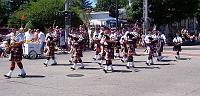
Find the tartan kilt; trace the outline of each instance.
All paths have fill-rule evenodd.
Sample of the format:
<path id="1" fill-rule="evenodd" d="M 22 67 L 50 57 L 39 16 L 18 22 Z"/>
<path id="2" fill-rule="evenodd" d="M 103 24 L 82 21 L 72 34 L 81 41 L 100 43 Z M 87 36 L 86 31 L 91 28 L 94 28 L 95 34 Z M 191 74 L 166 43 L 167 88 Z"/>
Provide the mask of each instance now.
<path id="1" fill-rule="evenodd" d="M 106 60 L 111 60 L 112 58 L 112 50 L 111 49 L 107 49 L 106 52 L 106 57 L 105 55 Z"/>
<path id="2" fill-rule="evenodd" d="M 107 66 L 112 65 L 112 61 L 110 60 L 106 60 L 106 65 L 109 65 Z"/>
<path id="3" fill-rule="evenodd" d="M 80 49 L 78 49 L 76 55 L 78 57 L 83 57 L 82 50 Z"/>
<path id="4" fill-rule="evenodd" d="M 174 45 L 173 50 L 174 51 L 181 51 L 182 50 L 181 45 Z"/>
<path id="5" fill-rule="evenodd" d="M 47 56 L 54 56 L 55 54 L 55 49 L 54 48 L 50 48 L 49 53 L 48 51 Z"/>
<path id="6" fill-rule="evenodd" d="M 129 50 L 128 48 L 128 56 L 130 56 L 134 55 L 134 51 L 131 47 Z"/>
<path id="7" fill-rule="evenodd" d="M 11 61 L 16 61 L 14 62 L 18 61 L 21 61 L 22 59 L 23 51 L 22 46 L 16 46 L 12 48 L 11 49 Z"/>

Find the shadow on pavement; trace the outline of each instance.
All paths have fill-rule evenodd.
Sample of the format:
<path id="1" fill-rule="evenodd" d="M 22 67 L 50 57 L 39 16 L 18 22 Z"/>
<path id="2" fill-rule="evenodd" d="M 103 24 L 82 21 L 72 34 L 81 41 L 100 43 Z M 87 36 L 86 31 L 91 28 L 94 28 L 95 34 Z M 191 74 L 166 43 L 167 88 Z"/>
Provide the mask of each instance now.
<path id="1" fill-rule="evenodd" d="M 191 58 L 178 58 L 180 59 L 176 59 L 179 60 L 191 60 Z"/>
<path id="2" fill-rule="evenodd" d="M 84 69 L 80 69 L 83 70 L 101 70 L 103 68 L 82 68 Z"/>
<path id="3" fill-rule="evenodd" d="M 46 76 L 40 75 L 26 75 L 25 78 L 44 78 Z"/>
<path id="4" fill-rule="evenodd" d="M 99 63 L 97 62 L 92 62 L 85 61 L 85 62 L 82 63 Z"/>
<path id="5" fill-rule="evenodd" d="M 126 73 L 133 72 L 130 70 L 113 70 L 113 72 L 117 72 Z"/>
<path id="6" fill-rule="evenodd" d="M 176 65 L 174 64 L 166 63 L 168 64 L 151 64 L 154 65 Z"/>
<path id="7" fill-rule="evenodd" d="M 133 61 L 136 62 L 147 62 L 145 61 Z"/>
<path id="8" fill-rule="evenodd" d="M 55 65 L 50 65 L 53 66 L 72 66 L 74 64 L 57 64 Z"/>
<path id="9" fill-rule="evenodd" d="M 176 61 L 178 60 L 162 60 L 159 62 L 167 62 Z"/>
<path id="10" fill-rule="evenodd" d="M 160 67 L 155 67 L 151 66 L 153 67 L 149 66 L 151 67 L 135 67 L 133 68 L 142 69 L 160 69 Z"/>

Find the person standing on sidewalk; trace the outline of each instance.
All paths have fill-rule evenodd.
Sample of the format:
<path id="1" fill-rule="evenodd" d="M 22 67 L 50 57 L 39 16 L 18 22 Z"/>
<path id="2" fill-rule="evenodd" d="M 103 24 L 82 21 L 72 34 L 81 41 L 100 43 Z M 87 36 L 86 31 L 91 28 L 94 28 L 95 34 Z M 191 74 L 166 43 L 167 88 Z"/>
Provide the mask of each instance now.
<path id="1" fill-rule="evenodd" d="M 180 36 L 180 32 L 179 34 L 177 31 L 176 36 L 173 40 L 174 45 L 173 50 L 174 51 L 176 52 L 176 56 L 175 57 L 176 59 L 180 59 L 180 51 L 182 50 L 181 45 L 183 42 L 182 38 Z"/>
<path id="2" fill-rule="evenodd" d="M 12 40 L 10 41 L 12 42 L 11 45 L 11 55 L 12 53 L 10 60 L 11 58 L 11 65 L 10 70 L 6 75 L 5 73 L 4 77 L 11 78 L 11 76 L 13 72 L 13 71 L 15 68 L 15 64 L 17 64 L 20 69 L 21 73 L 17 76 L 19 76 L 23 78 L 25 78 L 26 74 L 25 70 L 24 69 L 21 61 L 22 61 L 23 50 L 22 47 L 23 44 L 25 39 L 24 37 L 23 28 L 20 28 L 19 31 L 19 33 L 13 36 Z"/>

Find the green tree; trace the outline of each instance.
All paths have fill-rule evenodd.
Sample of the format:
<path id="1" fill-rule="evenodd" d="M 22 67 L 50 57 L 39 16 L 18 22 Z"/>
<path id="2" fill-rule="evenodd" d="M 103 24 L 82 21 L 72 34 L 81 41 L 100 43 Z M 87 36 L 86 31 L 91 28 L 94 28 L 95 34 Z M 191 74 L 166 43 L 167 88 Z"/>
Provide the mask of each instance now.
<path id="1" fill-rule="evenodd" d="M 49 27 L 53 25 L 54 23 L 59 26 L 63 26 L 64 28 L 64 13 L 62 13 L 64 9 L 64 1 L 66 0 L 33 0 L 29 3 L 24 5 L 21 5 L 19 9 L 13 13 L 13 14 L 9 20 L 9 24 L 10 26 L 14 25 L 21 26 L 19 25 L 24 25 L 28 22 L 31 21 L 34 27 Z M 83 6 L 81 0 L 70 0 L 72 5 L 70 5 L 70 12 L 73 12 L 74 14 L 70 16 L 68 14 L 68 20 L 72 19 L 71 22 L 72 26 L 75 27 L 84 22 L 81 21 L 87 22 L 86 15 L 83 14 L 86 14 L 83 8 Z M 25 16 L 26 18 L 25 17 L 22 21 L 22 17 Z"/>
<path id="2" fill-rule="evenodd" d="M 8 13 L 8 4 L 7 0 L 0 0 L 0 26 L 3 25 L 4 25 L 5 21 L 6 19 L 7 21 Z"/>
<path id="3" fill-rule="evenodd" d="M 116 0 L 97 0 L 96 6 L 95 10 L 98 11 L 109 11 L 109 10 L 111 6 L 115 6 L 116 4 Z M 119 8 L 122 8 L 127 6 L 128 2 L 128 0 L 118 0 L 119 4 L 118 3 Z"/>
<path id="4" fill-rule="evenodd" d="M 48 27 L 53 25 L 54 21 L 54 20 L 59 21 L 64 21 L 58 18 L 57 19 L 56 13 L 60 12 L 59 11 L 64 9 L 64 0 L 39 0 L 35 2 L 33 1 L 32 1 L 25 7 L 21 7 L 19 10 L 15 11 L 9 20 L 9 24 L 12 25 L 18 25 L 19 27 L 19 23 L 23 24 L 24 25 L 29 21 L 31 21 L 34 26 L 37 27 L 41 27 L 45 26 Z M 21 17 L 24 16 L 26 17 L 25 20 L 22 20 Z"/>
<path id="5" fill-rule="evenodd" d="M 142 14 L 143 10 L 143 4 L 142 0 L 132 0 L 131 5 L 131 6 L 126 7 L 126 12 L 127 20 L 133 22 L 137 20 L 140 20 L 141 19 L 143 15 L 142 16 L 143 12 Z"/>
<path id="6" fill-rule="evenodd" d="M 152 20 L 153 18 L 153 23 L 159 25 L 175 22 L 173 21 L 179 21 L 186 18 L 191 17 L 193 17 L 195 12 L 196 12 L 198 7 L 199 1 L 199 0 L 165 0 L 147 0 L 149 1 L 149 5 L 151 5 L 150 10 L 153 11 L 149 13 L 149 16 Z M 132 4 L 127 9 L 127 18 L 130 20 L 136 20 L 142 18 L 143 6 L 143 0 L 132 0 Z"/>

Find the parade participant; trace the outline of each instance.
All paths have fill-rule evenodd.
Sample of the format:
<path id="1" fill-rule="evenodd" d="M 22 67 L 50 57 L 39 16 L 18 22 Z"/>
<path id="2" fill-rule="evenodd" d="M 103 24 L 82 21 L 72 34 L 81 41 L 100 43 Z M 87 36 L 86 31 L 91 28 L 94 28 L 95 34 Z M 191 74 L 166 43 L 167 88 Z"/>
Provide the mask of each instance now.
<path id="1" fill-rule="evenodd" d="M 9 50 L 10 46 L 11 45 L 7 42 L 9 41 L 3 41 L 2 45 L 1 43 L 0 46 L 0 57 L 6 57 L 7 54 Z"/>
<path id="2" fill-rule="evenodd" d="M 105 40 L 103 44 L 105 52 L 106 52 L 105 58 L 106 60 L 106 65 L 105 65 L 103 70 L 106 74 L 107 72 L 108 71 L 113 71 L 112 62 L 112 47 L 115 47 L 113 46 L 115 42 L 109 39 L 111 38 L 107 35 L 103 35 L 105 36 Z"/>
<path id="3" fill-rule="evenodd" d="M 100 36 L 100 31 L 97 29 L 95 32 L 93 37 L 95 50 L 96 51 L 95 55 L 96 56 L 92 59 L 97 60 L 99 57 L 101 49 L 100 39 L 99 36 L 100 38 L 99 34 Z"/>
<path id="4" fill-rule="evenodd" d="M 55 45 L 56 47 L 55 41 L 57 40 L 50 36 L 48 37 L 47 38 L 46 44 L 47 52 L 47 60 L 43 63 L 47 68 L 48 64 L 49 61 L 51 57 L 53 61 L 54 62 L 50 65 L 56 65 L 57 63 L 55 57 L 55 52 L 54 54 L 55 50 Z"/>
<path id="5" fill-rule="evenodd" d="M 101 67 L 104 59 L 105 61 L 105 52 L 104 48 L 105 36 L 104 37 L 105 33 L 100 33 L 99 38 L 101 38 L 100 41 L 101 47 L 100 58 L 100 62 L 98 63 Z"/>
<path id="6" fill-rule="evenodd" d="M 180 59 L 180 52 L 182 49 L 181 50 L 181 45 L 183 42 L 182 38 L 180 36 L 180 32 L 179 34 L 177 31 L 176 36 L 173 40 L 174 45 L 173 50 L 174 51 L 176 51 L 176 56 L 175 57 L 176 59 Z"/>
<path id="7" fill-rule="evenodd" d="M 128 51 L 127 44 L 126 40 L 127 42 L 127 34 L 130 34 L 130 31 L 126 31 L 122 37 L 121 37 L 120 41 L 122 49 L 120 50 L 123 52 L 123 56 L 121 60 L 123 63 L 127 61 L 127 57 Z"/>
<path id="8" fill-rule="evenodd" d="M 115 52 L 115 57 L 121 58 L 120 57 L 120 50 L 121 48 L 120 39 L 122 36 L 119 30 L 114 33 L 115 49 L 116 51 Z"/>
<path id="9" fill-rule="evenodd" d="M 73 65 L 71 68 L 72 70 L 76 70 L 76 67 L 77 63 L 81 63 L 81 67 L 79 68 L 83 69 L 84 67 L 81 57 L 82 57 L 82 50 L 80 46 L 80 44 L 81 44 L 83 39 L 79 39 L 78 37 L 71 37 L 73 38 L 72 41 L 72 45 L 73 47 L 72 51 Z"/>
<path id="10" fill-rule="evenodd" d="M 158 36 L 156 37 L 158 37 L 157 50 L 158 55 L 157 60 L 157 61 L 161 61 L 163 57 L 162 56 L 163 48 L 165 44 L 166 40 L 166 39 L 165 35 L 158 31 L 156 32 L 158 32 Z"/>
<path id="11" fill-rule="evenodd" d="M 19 31 L 19 33 L 15 35 L 14 34 L 14 38 L 12 38 L 11 43 L 12 41 L 11 46 L 11 52 L 12 54 L 10 60 L 11 58 L 11 65 L 10 70 L 7 74 L 3 75 L 8 78 L 11 78 L 12 73 L 15 68 L 15 64 L 17 64 L 20 69 L 21 72 L 19 73 L 21 74 L 17 75 L 23 78 L 25 78 L 26 74 L 25 70 L 24 69 L 21 61 L 22 61 L 23 50 L 22 47 L 23 44 L 25 39 L 24 38 L 23 28 L 20 28 Z"/>
<path id="12" fill-rule="evenodd" d="M 155 43 L 152 45 L 153 49 L 153 57 L 157 57 L 158 55 L 157 51 L 158 47 L 158 45 L 157 47 L 158 43 Z M 156 30 L 153 30 L 153 32 L 152 36 L 153 40 L 158 40 L 158 34 Z"/>
<path id="13" fill-rule="evenodd" d="M 133 29 L 133 31 L 131 33 L 133 36 L 132 40 L 133 38 L 133 54 L 136 55 L 136 51 L 135 50 L 137 47 L 137 43 L 139 43 L 140 35 L 139 33 L 140 29 L 138 28 L 137 28 Z"/>
<path id="14" fill-rule="evenodd" d="M 153 46 L 156 42 L 156 40 L 154 41 L 152 36 L 152 32 L 150 31 L 148 31 L 148 33 L 145 37 L 145 39 L 144 39 L 147 46 L 147 49 L 146 50 L 148 54 L 148 58 L 146 64 L 149 66 L 153 64 Z"/>
<path id="15" fill-rule="evenodd" d="M 93 27 L 91 27 L 89 31 L 88 29 L 89 39 L 89 47 L 92 51 L 94 48 L 94 42 L 93 35 L 95 38 L 94 32 L 95 34 L 95 28 Z"/>
<path id="16" fill-rule="evenodd" d="M 28 29 L 27 33 L 26 31 L 25 34 L 25 43 L 33 42 L 34 38 L 33 30 L 32 29 Z"/>
<path id="17" fill-rule="evenodd" d="M 129 68 L 134 67 L 134 62 L 133 58 L 134 52 L 134 35 L 130 33 L 128 34 L 127 35 L 127 42 L 126 40 L 127 44 L 128 53 L 127 64 L 126 66 L 129 70 Z"/>

